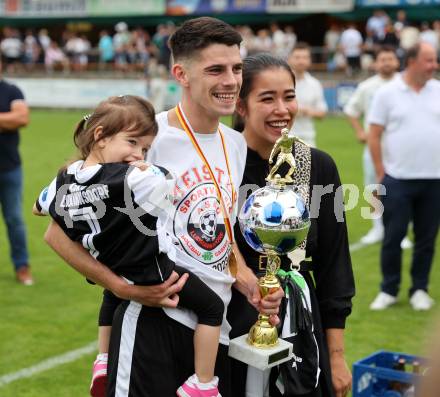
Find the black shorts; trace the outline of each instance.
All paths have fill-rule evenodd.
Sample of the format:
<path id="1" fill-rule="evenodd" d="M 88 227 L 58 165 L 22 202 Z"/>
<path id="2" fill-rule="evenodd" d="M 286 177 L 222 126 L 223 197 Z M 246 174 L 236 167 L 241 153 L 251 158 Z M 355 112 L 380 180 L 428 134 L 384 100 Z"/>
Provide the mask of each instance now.
<path id="1" fill-rule="evenodd" d="M 124 301 L 117 309 L 114 318 L 109 353 L 107 397 L 119 396 L 140 397 L 175 397 L 176 391 L 194 371 L 194 350 L 193 341 L 194 331 L 167 316 L 161 308 L 146 307 L 134 302 Z M 219 390 L 223 397 L 232 397 L 230 386 L 230 370 L 227 346 L 220 344 L 216 362 L 215 373 L 220 379 Z"/>

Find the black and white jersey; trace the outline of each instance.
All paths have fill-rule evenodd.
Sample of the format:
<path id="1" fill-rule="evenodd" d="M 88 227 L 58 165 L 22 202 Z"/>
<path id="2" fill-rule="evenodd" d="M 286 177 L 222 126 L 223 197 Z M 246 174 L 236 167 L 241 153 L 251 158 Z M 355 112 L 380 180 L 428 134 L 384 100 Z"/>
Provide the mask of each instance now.
<path id="1" fill-rule="evenodd" d="M 37 207 L 43 213 L 49 214 L 72 240 L 80 243 L 98 260 L 110 268 L 117 274 L 123 276 L 137 284 L 147 285 L 160 283 L 168 278 L 174 267 L 172 244 L 168 242 L 163 226 L 166 222 L 171 205 L 170 196 L 175 182 L 165 169 L 152 166 L 143 171 L 124 163 L 111 163 L 82 168 L 83 161 L 77 161 L 58 174 L 49 187 L 43 190 L 37 201 Z"/>

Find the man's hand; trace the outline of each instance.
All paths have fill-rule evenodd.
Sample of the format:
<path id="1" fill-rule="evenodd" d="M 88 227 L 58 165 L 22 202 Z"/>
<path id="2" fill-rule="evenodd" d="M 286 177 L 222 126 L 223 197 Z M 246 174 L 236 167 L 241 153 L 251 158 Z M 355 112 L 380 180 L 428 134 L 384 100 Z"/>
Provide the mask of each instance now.
<path id="1" fill-rule="evenodd" d="M 357 130 L 356 131 L 356 136 L 357 140 L 361 143 L 366 143 L 367 141 L 367 133 L 361 128 Z"/>
<path id="2" fill-rule="evenodd" d="M 155 307 L 166 307 L 173 308 L 177 307 L 179 300 L 178 292 L 182 289 L 188 278 L 188 274 L 186 273 L 180 277 L 176 272 L 173 271 L 169 278 L 163 283 L 158 285 L 146 286 L 133 285 L 127 284 L 117 291 L 114 291 L 117 296 L 123 299 L 133 300 L 146 306 Z"/>
<path id="3" fill-rule="evenodd" d="M 279 313 L 279 308 L 281 301 L 284 296 L 284 292 L 281 288 L 267 295 L 262 299 L 258 284 L 256 284 L 252 291 L 252 295 L 249 301 L 260 313 L 270 316 L 270 321 L 273 326 L 277 325 L 280 321 L 280 320 L 277 314 Z"/>
<path id="4" fill-rule="evenodd" d="M 332 382 L 336 397 L 343 397 L 347 396 L 352 387 L 352 376 L 350 371 L 346 363 L 343 352 L 330 352 L 330 362 L 332 378 Z"/>
<path id="5" fill-rule="evenodd" d="M 278 313 L 281 300 L 284 295 L 284 291 L 280 288 L 262 299 L 258 284 L 258 279 L 251 269 L 247 266 L 245 261 L 236 244 L 233 247 L 237 262 L 237 269 L 236 280 L 234 287 L 247 297 L 248 302 L 256 308 L 260 312 L 270 316 L 270 321 L 273 325 L 277 325 L 279 322 Z"/>

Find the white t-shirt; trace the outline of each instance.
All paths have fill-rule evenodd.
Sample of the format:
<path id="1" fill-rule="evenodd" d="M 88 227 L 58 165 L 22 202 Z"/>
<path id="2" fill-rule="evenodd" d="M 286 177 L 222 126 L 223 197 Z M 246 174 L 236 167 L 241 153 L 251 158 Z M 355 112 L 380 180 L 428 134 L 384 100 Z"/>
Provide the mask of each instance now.
<path id="1" fill-rule="evenodd" d="M 21 54 L 22 48 L 22 44 L 19 38 L 11 37 L 10 38 L 6 38 L 2 40 L 0 45 L 1 49 L 2 52 L 4 56 L 12 58 L 19 58 Z"/>
<path id="2" fill-rule="evenodd" d="M 368 124 L 367 122 L 372 100 L 378 89 L 392 80 L 382 78 L 380 75 L 377 74 L 373 76 L 360 83 L 346 104 L 344 108 L 344 112 L 347 116 L 358 118 L 362 116 L 364 117 L 364 129 L 367 134 L 368 132 Z"/>
<path id="3" fill-rule="evenodd" d="M 385 35 L 385 30 L 388 19 L 386 16 L 376 16 L 372 15 L 367 21 L 367 25 L 366 28 L 374 33 L 379 39 L 383 39 Z"/>
<path id="4" fill-rule="evenodd" d="M 422 31 L 419 36 L 419 41 L 428 43 L 433 46 L 436 51 L 438 51 L 439 47 L 439 37 L 437 33 L 433 30 L 429 29 L 430 30 Z"/>
<path id="5" fill-rule="evenodd" d="M 231 286 L 234 281 L 228 270 L 228 257 L 230 246 L 223 219 L 223 215 L 218 203 L 216 189 L 202 160 L 199 156 L 185 132 L 168 124 L 168 112 L 163 112 L 155 116 L 159 126 L 159 131 L 148 154 L 147 161 L 161 166 L 172 172 L 177 178 L 174 204 L 176 208 L 174 216 L 170 218 L 166 228 L 176 248 L 176 264 L 193 272 L 220 296 L 227 307 L 231 297 Z M 220 136 L 218 132 L 214 134 L 195 134 L 198 142 L 214 173 L 221 188 L 225 204 L 230 210 L 232 202 L 232 192 Z M 247 149 L 246 142 L 241 134 L 220 123 L 220 129 L 224 135 L 226 148 L 234 187 L 237 193 L 241 183 L 245 165 Z M 164 308 L 165 312 L 175 320 L 194 329 L 197 322 L 195 314 L 182 308 L 172 309 Z M 228 345 L 230 327 L 226 319 L 226 310 L 221 330 L 220 342 Z M 237 205 L 235 205 L 230 223 L 235 224 Z"/>
<path id="6" fill-rule="evenodd" d="M 346 57 L 356 57 L 360 56 L 361 52 L 361 46 L 363 42 L 362 36 L 361 36 L 360 32 L 353 28 L 349 28 L 344 31 L 341 36 L 340 43 L 341 47 L 343 48 L 343 52 Z"/>
<path id="7" fill-rule="evenodd" d="M 309 73 L 305 72 L 303 78 L 297 81 L 295 90 L 299 108 L 305 107 L 321 111 L 327 111 L 327 105 L 324 96 L 323 88 L 320 82 Z M 316 134 L 312 117 L 306 116 L 297 116 L 291 131 L 297 136 L 312 146 L 316 146 L 315 140 Z"/>
<path id="8" fill-rule="evenodd" d="M 420 32 L 418 31 L 420 30 L 415 27 L 411 26 L 404 26 L 400 33 L 400 47 L 404 49 L 405 50 L 407 50 L 413 46 L 418 42 Z"/>
<path id="9" fill-rule="evenodd" d="M 440 179 L 440 158 L 439 154 L 440 142 L 440 81 L 432 79 L 427 82 L 420 92 L 416 92 L 405 83 L 400 74 L 394 80 L 379 89 L 373 100 L 368 120 L 368 124 L 377 124 L 385 127 L 382 139 L 382 155 L 385 172 L 394 178 L 403 179 Z"/>

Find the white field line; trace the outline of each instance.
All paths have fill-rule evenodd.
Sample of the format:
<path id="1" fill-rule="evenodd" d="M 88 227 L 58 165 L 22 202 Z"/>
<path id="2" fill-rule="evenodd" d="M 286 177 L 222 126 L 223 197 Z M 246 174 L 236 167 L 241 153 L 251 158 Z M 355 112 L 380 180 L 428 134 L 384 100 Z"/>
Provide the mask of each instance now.
<path id="1" fill-rule="evenodd" d="M 87 355 L 97 351 L 97 341 L 95 341 L 90 343 L 85 346 L 51 358 L 44 360 L 37 364 L 33 366 L 21 369 L 21 370 L 0 376 L 0 388 L 8 384 L 20 379 L 32 377 L 34 375 L 51 369 L 67 363 L 75 361 L 85 355 Z"/>
<path id="2" fill-rule="evenodd" d="M 31 367 L 25 368 L 15 372 L 0 376 L 0 387 L 2 387 L 17 380 L 31 377 L 34 375 L 59 366 L 60 365 L 75 361 L 85 355 L 93 353 L 97 350 L 97 342 L 95 341 L 81 348 L 68 352 L 64 354 L 47 359 Z M 360 242 L 357 242 L 350 245 L 350 252 L 354 252 L 360 250 L 367 245 Z"/>

